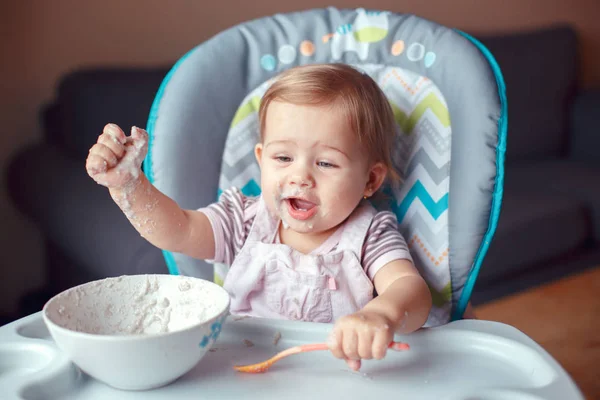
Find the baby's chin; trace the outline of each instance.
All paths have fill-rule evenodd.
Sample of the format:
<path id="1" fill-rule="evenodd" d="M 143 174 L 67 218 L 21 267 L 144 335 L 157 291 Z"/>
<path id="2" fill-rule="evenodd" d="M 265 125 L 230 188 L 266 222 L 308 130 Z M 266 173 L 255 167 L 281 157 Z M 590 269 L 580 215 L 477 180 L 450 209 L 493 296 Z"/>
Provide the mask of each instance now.
<path id="1" fill-rule="evenodd" d="M 282 227 L 285 229 L 290 229 L 294 231 L 294 232 L 306 234 L 311 233 L 318 233 L 320 230 L 318 224 L 313 220 L 316 218 L 311 218 L 310 220 L 302 221 L 297 220 L 293 218 L 288 215 L 281 215 Z"/>
<path id="2" fill-rule="evenodd" d="M 327 221 L 320 221 L 317 216 L 306 221 L 299 221 L 294 219 L 289 216 L 284 216 L 281 219 L 281 226 L 283 229 L 287 229 L 291 230 L 296 233 L 300 234 L 311 235 L 320 235 L 328 233 L 332 233 L 337 227 L 337 225 L 332 225 L 325 222 Z"/>

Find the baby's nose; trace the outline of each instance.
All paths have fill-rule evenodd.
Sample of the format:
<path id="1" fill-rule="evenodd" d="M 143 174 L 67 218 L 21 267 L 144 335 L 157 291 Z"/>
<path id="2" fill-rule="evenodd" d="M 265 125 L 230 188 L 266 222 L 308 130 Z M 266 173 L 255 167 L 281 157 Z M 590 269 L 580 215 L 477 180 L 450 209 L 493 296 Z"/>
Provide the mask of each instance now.
<path id="1" fill-rule="evenodd" d="M 289 180 L 289 184 L 292 185 L 300 187 L 312 187 L 314 183 L 311 177 L 307 174 L 305 175 L 295 175 L 290 177 Z"/>

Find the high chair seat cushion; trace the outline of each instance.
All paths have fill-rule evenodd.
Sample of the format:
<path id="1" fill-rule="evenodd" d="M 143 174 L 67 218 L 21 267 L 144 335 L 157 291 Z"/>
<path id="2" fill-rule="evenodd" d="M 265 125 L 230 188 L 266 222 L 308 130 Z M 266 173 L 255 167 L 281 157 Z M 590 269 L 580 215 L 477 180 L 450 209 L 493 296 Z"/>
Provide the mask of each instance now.
<path id="1" fill-rule="evenodd" d="M 161 85 L 149 117 L 150 144 L 144 171 L 155 185 L 185 208 L 199 208 L 215 201 L 222 184 L 230 182 L 249 194 L 259 194 L 257 166 L 249 149 L 256 141 L 257 126 L 249 124 L 244 134 L 232 136 L 232 128 L 257 111 L 260 96 L 248 96 L 282 71 L 300 64 L 342 62 L 364 69 L 381 84 L 394 81 L 394 89 L 384 91 L 393 100 L 396 119 L 405 145 L 398 148 L 408 153 L 396 158 L 397 165 L 407 174 L 404 192 L 395 193 L 395 210 L 400 220 L 409 215 L 414 218 L 403 229 L 411 234 L 413 257 L 430 285 L 436 305 L 428 323 L 433 326 L 460 317 L 470 296 L 477 274 L 495 230 L 501 204 L 506 126 L 506 105 L 502 75 L 491 54 L 474 39 L 465 34 L 415 16 L 376 11 L 327 8 L 272 16 L 243 23 L 219 34 L 190 51 L 176 63 Z M 213 266 L 180 254 L 164 252 L 171 272 L 213 279 Z M 432 96 L 421 98 L 423 82 L 428 82 Z M 441 260 L 447 263 L 438 269 Z M 448 143 L 444 152 L 444 137 Z"/>
<path id="2" fill-rule="evenodd" d="M 386 187 L 384 191 L 389 201 L 371 201 L 377 208 L 394 211 L 397 216 L 400 229 L 407 241 L 415 264 L 425 278 L 433 295 L 434 307 L 430 315 L 430 324 L 446 320 L 451 308 L 452 293 L 449 262 L 448 195 L 450 183 L 451 130 L 450 117 L 445 99 L 438 87 L 429 79 L 409 70 L 380 64 L 358 64 L 354 67 L 369 75 L 379 84 L 391 105 L 397 124 L 397 144 L 392 154 L 395 169 L 400 173 L 403 183 L 399 188 Z M 254 155 L 254 145 L 259 140 L 258 121 L 258 106 L 265 92 L 272 83 L 272 79 L 263 83 L 244 98 L 232 121 L 224 148 L 219 185 L 219 193 L 231 187 L 240 187 L 247 196 L 260 195 L 260 171 Z M 220 283 L 224 281 L 229 266 L 215 263 L 215 280 Z"/>

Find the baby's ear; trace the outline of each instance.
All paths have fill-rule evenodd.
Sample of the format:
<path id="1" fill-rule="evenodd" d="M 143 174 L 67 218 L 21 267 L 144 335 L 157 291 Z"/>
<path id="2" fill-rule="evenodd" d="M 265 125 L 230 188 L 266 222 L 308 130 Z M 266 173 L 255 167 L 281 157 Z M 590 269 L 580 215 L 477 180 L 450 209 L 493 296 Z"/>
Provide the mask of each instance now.
<path id="1" fill-rule="evenodd" d="M 260 168 L 262 160 L 262 155 L 263 147 L 262 143 L 259 143 L 255 145 L 255 156 L 257 161 L 259 165 Z"/>
<path id="2" fill-rule="evenodd" d="M 378 190 L 384 182 L 387 175 L 388 169 L 386 165 L 382 162 L 378 162 L 371 166 L 369 173 L 369 178 L 365 190 L 365 195 L 370 196 Z"/>

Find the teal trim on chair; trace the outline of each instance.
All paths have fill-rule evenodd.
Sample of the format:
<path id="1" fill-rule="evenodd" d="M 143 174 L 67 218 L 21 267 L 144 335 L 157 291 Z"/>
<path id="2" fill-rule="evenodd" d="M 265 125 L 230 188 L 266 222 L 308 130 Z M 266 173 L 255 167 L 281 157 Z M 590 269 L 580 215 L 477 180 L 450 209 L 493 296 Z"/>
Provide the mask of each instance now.
<path id="1" fill-rule="evenodd" d="M 176 264 L 176 262 L 174 258 L 172 253 L 170 251 L 162 250 L 163 256 L 166 262 L 168 270 L 171 275 L 180 275 L 179 270 Z"/>
<path id="2" fill-rule="evenodd" d="M 177 61 L 164 78 L 158 90 L 152 105 L 147 123 L 147 130 L 149 137 L 147 154 L 144 161 L 144 172 L 150 183 L 154 184 L 154 177 L 152 156 L 152 152 L 154 141 L 154 128 L 156 120 L 158 116 L 158 110 L 166 87 L 175 72 L 179 67 L 195 49 L 192 49 Z M 179 275 L 179 271 L 172 253 L 163 249 L 163 257 L 164 257 L 170 274 L 175 275 Z"/>
<path id="3" fill-rule="evenodd" d="M 506 148 L 508 120 L 506 90 L 504 79 L 500 68 L 497 62 L 491 53 L 483 44 L 473 37 L 463 32 L 459 31 L 458 32 L 473 43 L 483 54 L 490 64 L 495 76 L 500 99 L 501 113 L 498 122 L 498 143 L 496 149 L 496 164 L 497 174 L 495 180 L 494 191 L 492 195 L 492 203 L 488 228 L 476 256 L 470 273 L 465 284 L 457 305 L 452 313 L 451 320 L 461 319 L 471 296 L 476 280 L 484 258 L 495 233 L 500 213 L 503 194 L 504 170 L 504 163 Z"/>

